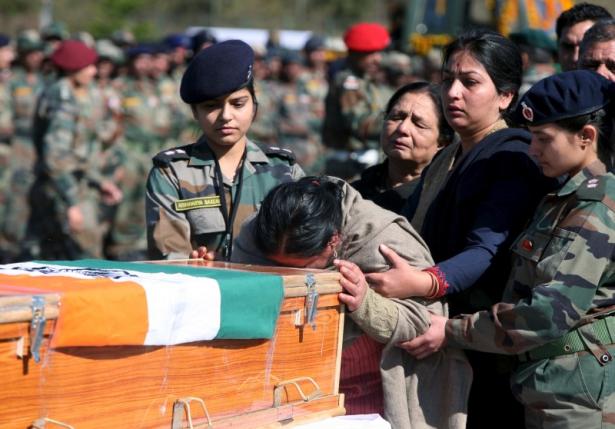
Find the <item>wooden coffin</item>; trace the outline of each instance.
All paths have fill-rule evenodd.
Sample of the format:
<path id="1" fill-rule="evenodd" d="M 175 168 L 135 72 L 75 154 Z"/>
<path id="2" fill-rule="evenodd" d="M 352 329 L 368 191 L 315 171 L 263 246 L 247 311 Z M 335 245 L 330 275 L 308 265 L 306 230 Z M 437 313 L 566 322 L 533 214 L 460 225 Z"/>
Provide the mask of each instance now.
<path id="1" fill-rule="evenodd" d="M 315 270 L 283 269 L 188 261 L 172 261 L 165 263 L 199 265 L 211 268 L 252 270 L 279 274 L 283 277 L 285 294 L 274 337 L 270 340 L 216 340 L 162 347 L 151 346 L 79 347 L 51 349 L 48 344 L 61 303 L 61 295 L 47 295 L 45 302 L 46 325 L 38 364 L 32 358 L 31 347 L 32 296 L 0 296 L 0 428 L 12 429 L 70 427 L 81 429 L 118 428 L 141 428 L 236 427 L 240 428 L 275 427 L 343 413 L 343 398 L 338 392 L 343 314 L 336 294 L 340 290 L 337 273 Z M 309 273 L 313 276 L 319 296 L 312 326 L 306 323 L 306 277 Z"/>

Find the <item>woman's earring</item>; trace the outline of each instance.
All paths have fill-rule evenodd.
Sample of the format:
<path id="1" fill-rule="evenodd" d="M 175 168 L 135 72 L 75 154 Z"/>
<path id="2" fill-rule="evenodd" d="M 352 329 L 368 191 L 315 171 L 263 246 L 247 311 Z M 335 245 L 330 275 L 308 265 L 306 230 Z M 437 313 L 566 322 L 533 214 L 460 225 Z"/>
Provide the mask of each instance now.
<path id="1" fill-rule="evenodd" d="M 333 258 L 336 259 L 338 258 L 338 254 L 336 249 L 334 247 L 333 252 Z"/>

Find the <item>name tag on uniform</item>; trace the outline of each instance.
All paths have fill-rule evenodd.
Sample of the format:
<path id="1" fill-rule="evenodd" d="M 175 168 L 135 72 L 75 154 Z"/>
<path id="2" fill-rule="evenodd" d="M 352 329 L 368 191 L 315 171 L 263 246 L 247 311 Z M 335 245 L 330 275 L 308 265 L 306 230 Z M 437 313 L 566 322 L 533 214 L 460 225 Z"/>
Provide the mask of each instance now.
<path id="1" fill-rule="evenodd" d="M 203 208 L 213 208 L 221 206 L 220 197 L 216 195 L 217 196 L 195 198 L 183 200 L 179 200 L 174 202 L 174 207 L 177 212 L 190 211 L 188 210 Z"/>

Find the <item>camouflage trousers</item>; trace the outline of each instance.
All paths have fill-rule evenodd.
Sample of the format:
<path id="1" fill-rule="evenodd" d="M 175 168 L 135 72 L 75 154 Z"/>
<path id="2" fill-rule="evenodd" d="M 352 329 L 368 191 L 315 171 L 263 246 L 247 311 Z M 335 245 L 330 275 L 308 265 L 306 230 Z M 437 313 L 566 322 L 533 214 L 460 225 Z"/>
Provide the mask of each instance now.
<path id="1" fill-rule="evenodd" d="M 606 428 L 615 429 L 615 363 L 611 361 L 602 366 L 591 353 L 581 352 L 522 364 L 512 377 L 512 387 L 517 399 L 525 406 L 526 428 L 568 429 L 577 428 L 589 429 Z M 609 346 L 609 352 L 615 356 L 615 346 Z"/>
<path id="2" fill-rule="evenodd" d="M 106 225 L 101 223 L 100 202 L 100 195 L 98 190 L 88 185 L 84 179 L 80 184 L 77 205 L 82 211 L 84 223 L 80 231 L 72 231 L 68 224 L 67 212 L 68 206 L 58 197 L 49 181 L 39 178 L 34 184 L 30 195 L 31 213 L 26 242 L 32 248 L 28 249 L 32 258 L 48 260 L 70 260 L 102 257 L 102 247 Z"/>

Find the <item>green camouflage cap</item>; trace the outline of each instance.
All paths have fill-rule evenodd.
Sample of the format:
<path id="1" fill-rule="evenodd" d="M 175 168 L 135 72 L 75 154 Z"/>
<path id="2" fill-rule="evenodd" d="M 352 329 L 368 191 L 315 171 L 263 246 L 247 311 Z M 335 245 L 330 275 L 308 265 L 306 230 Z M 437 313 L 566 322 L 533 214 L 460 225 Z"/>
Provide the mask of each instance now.
<path id="1" fill-rule="evenodd" d="M 112 33 L 111 38 L 112 42 L 117 46 L 122 47 L 131 46 L 137 42 L 133 33 L 127 30 L 117 30 Z"/>
<path id="2" fill-rule="evenodd" d="M 84 31 L 80 31 L 78 32 L 73 34 L 72 38 L 76 40 L 78 40 L 82 42 L 87 46 L 91 48 L 95 48 L 96 44 L 96 42 L 93 36 L 88 32 Z"/>
<path id="3" fill-rule="evenodd" d="M 410 57 L 406 54 L 401 52 L 392 51 L 390 52 L 383 53 L 382 58 L 381 66 L 385 69 L 401 73 L 408 74 L 412 72 L 411 63 Z"/>
<path id="4" fill-rule="evenodd" d="M 35 51 L 44 49 L 44 45 L 42 40 L 38 31 L 33 29 L 22 30 L 18 35 L 17 40 L 17 50 L 20 52 L 24 52 Z"/>
<path id="5" fill-rule="evenodd" d="M 43 40 L 55 39 L 64 40 L 69 39 L 69 34 L 65 24 L 61 22 L 54 22 L 44 27 L 41 31 L 41 36 Z"/>
<path id="6" fill-rule="evenodd" d="M 122 50 L 117 46 L 109 39 L 101 39 L 96 42 L 96 50 L 98 54 L 100 59 L 107 59 L 116 64 L 123 64 L 125 60 L 125 56 Z"/>
<path id="7" fill-rule="evenodd" d="M 545 31 L 537 29 L 526 29 L 522 31 L 509 33 L 509 39 L 518 45 L 522 45 L 531 46 L 545 50 L 554 54 L 557 50 L 557 46 L 555 40 L 548 35 Z"/>

